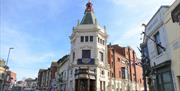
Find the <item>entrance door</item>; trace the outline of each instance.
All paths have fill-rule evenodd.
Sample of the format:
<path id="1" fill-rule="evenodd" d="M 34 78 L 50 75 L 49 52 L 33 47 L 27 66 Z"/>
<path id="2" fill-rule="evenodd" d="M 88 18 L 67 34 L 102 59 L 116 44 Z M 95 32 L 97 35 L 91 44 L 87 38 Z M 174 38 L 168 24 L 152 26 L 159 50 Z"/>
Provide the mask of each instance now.
<path id="1" fill-rule="evenodd" d="M 96 81 L 95 80 L 81 79 L 76 79 L 75 82 L 76 80 L 75 84 L 76 82 L 75 87 L 75 91 L 88 91 L 88 80 L 90 84 L 89 85 L 89 91 L 96 91 Z"/>
<path id="2" fill-rule="evenodd" d="M 87 91 L 88 85 L 87 81 L 89 80 L 86 79 L 81 79 L 79 85 L 80 83 L 79 87 L 80 87 L 79 91 Z"/>
<path id="3" fill-rule="evenodd" d="M 97 91 L 95 90 L 96 88 L 96 81 L 94 80 L 90 80 L 90 91 Z"/>
<path id="4" fill-rule="evenodd" d="M 87 91 L 88 85 L 88 80 L 86 79 L 76 79 L 75 90 L 78 91 Z"/>

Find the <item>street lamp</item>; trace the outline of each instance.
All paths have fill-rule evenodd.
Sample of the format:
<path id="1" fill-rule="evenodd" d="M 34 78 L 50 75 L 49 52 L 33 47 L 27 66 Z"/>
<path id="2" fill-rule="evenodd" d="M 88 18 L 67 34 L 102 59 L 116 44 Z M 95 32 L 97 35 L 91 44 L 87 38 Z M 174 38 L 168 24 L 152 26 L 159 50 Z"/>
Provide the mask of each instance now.
<path id="1" fill-rule="evenodd" d="M 147 55 L 144 54 L 148 52 L 144 50 L 146 49 L 143 49 L 147 47 L 147 43 L 144 43 L 144 40 L 143 43 L 140 44 L 140 48 L 139 51 L 140 51 L 142 55 L 140 56 L 142 56 L 141 60 L 141 64 L 143 68 L 143 73 L 144 85 L 144 89 L 145 87 L 144 91 L 147 91 L 147 86 L 146 79 L 147 73 L 145 72 L 149 70 L 148 68 L 147 70 L 147 67 L 152 68 L 150 70 L 152 70 L 152 69 L 153 68 L 149 67 L 150 65 L 149 64 L 150 60 L 148 54 L 145 54 Z M 142 26 L 144 26 L 145 30 L 145 31 L 141 33 L 145 36 L 143 37 L 147 37 L 145 38 L 150 39 L 152 41 L 159 47 L 164 51 L 166 51 L 166 48 L 164 47 L 159 43 L 155 40 L 150 37 L 152 36 L 148 36 L 145 32 L 147 27 L 147 25 L 143 23 Z"/>
<path id="2" fill-rule="evenodd" d="M 9 49 L 7 58 L 5 66 L 5 73 L 4 80 L 3 91 L 7 90 L 6 89 L 5 87 L 8 74 L 7 68 L 8 69 L 9 69 L 8 64 L 8 62 L 11 50 L 15 48 L 11 47 Z"/>
<path id="3" fill-rule="evenodd" d="M 144 91 L 147 91 L 147 84 L 146 75 L 146 71 L 149 70 L 145 68 L 150 65 L 147 63 L 148 62 L 146 61 L 150 59 L 146 56 L 148 55 L 145 55 L 145 50 L 143 49 L 147 46 L 143 43 L 140 44 L 140 49 L 138 48 L 142 55 L 141 54 L 141 58 L 142 56 L 140 64 L 142 65 L 143 71 L 143 76 L 144 84 L 143 82 L 144 86 Z M 142 32 L 143 35 L 144 33 L 144 37 L 146 37 L 150 39 L 151 40 L 156 43 L 156 41 L 151 38 L 152 37 L 147 36 L 145 32 Z M 144 30 L 146 31 L 147 25 L 143 23 L 142 26 L 144 26 Z M 144 41 L 143 40 L 143 42 L 144 42 Z"/>
<path id="4" fill-rule="evenodd" d="M 10 51 L 15 48 L 12 47 L 10 48 L 9 49 L 9 50 L 6 62 L 6 67 L 8 64 L 8 63 L 10 52 Z"/>

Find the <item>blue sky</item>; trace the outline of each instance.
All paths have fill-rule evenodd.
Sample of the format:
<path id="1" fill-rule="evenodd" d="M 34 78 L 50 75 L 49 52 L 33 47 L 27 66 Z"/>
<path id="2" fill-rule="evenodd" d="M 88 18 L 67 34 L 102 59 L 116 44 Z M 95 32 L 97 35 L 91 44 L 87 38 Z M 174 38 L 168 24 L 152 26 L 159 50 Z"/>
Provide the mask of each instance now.
<path id="1" fill-rule="evenodd" d="M 81 20 L 83 16 L 86 4 L 88 0 L 0 0 L 0 47 L 0 58 L 6 59 L 7 57 L 9 47 L 15 47 L 11 52 L 10 57 L 8 65 L 9 65 L 11 70 L 17 72 L 17 79 L 20 80 L 27 77 L 37 77 L 38 70 L 41 68 L 48 68 L 52 61 L 56 61 L 64 55 L 70 53 L 70 42 L 69 37 L 72 32 L 72 27 L 76 25 L 78 20 Z M 106 26 L 108 34 L 109 34 L 108 41 L 114 44 L 118 44 L 122 46 L 130 46 L 137 51 L 137 55 L 140 57 L 137 47 L 141 41 L 140 39 L 141 37 L 140 33 L 143 31 L 142 23 L 147 23 L 161 5 L 171 5 L 175 0 L 92 0 L 94 11 L 98 21 L 102 26 Z"/>

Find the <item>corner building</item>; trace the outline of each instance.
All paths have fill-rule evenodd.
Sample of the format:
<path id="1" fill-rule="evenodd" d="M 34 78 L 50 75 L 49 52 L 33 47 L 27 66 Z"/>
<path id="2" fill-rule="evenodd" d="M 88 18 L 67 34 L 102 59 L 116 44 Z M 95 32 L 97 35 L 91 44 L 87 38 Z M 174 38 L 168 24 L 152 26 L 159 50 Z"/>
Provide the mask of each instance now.
<path id="1" fill-rule="evenodd" d="M 109 67 L 107 59 L 107 44 L 106 46 L 107 38 L 107 34 L 105 28 L 103 28 L 99 25 L 98 24 L 92 7 L 92 3 L 89 1 L 86 5 L 86 9 L 84 15 L 84 16 L 81 22 L 76 25 L 78 26 L 73 27 L 73 31 L 70 37 L 71 43 L 71 49 L 68 72 L 68 84 L 67 91 L 107 91 L 108 89 L 108 73 Z"/>

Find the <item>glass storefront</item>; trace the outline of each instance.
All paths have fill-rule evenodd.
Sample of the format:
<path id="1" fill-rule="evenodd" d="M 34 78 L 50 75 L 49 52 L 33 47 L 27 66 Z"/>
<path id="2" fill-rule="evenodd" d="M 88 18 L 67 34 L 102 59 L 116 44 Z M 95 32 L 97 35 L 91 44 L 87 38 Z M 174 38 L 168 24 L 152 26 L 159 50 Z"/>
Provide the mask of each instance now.
<path id="1" fill-rule="evenodd" d="M 152 84 L 153 86 L 153 90 L 151 91 L 174 91 L 173 82 L 171 74 L 171 71 L 165 71 L 167 72 L 162 72 L 157 74 L 155 79 L 154 79 Z"/>

